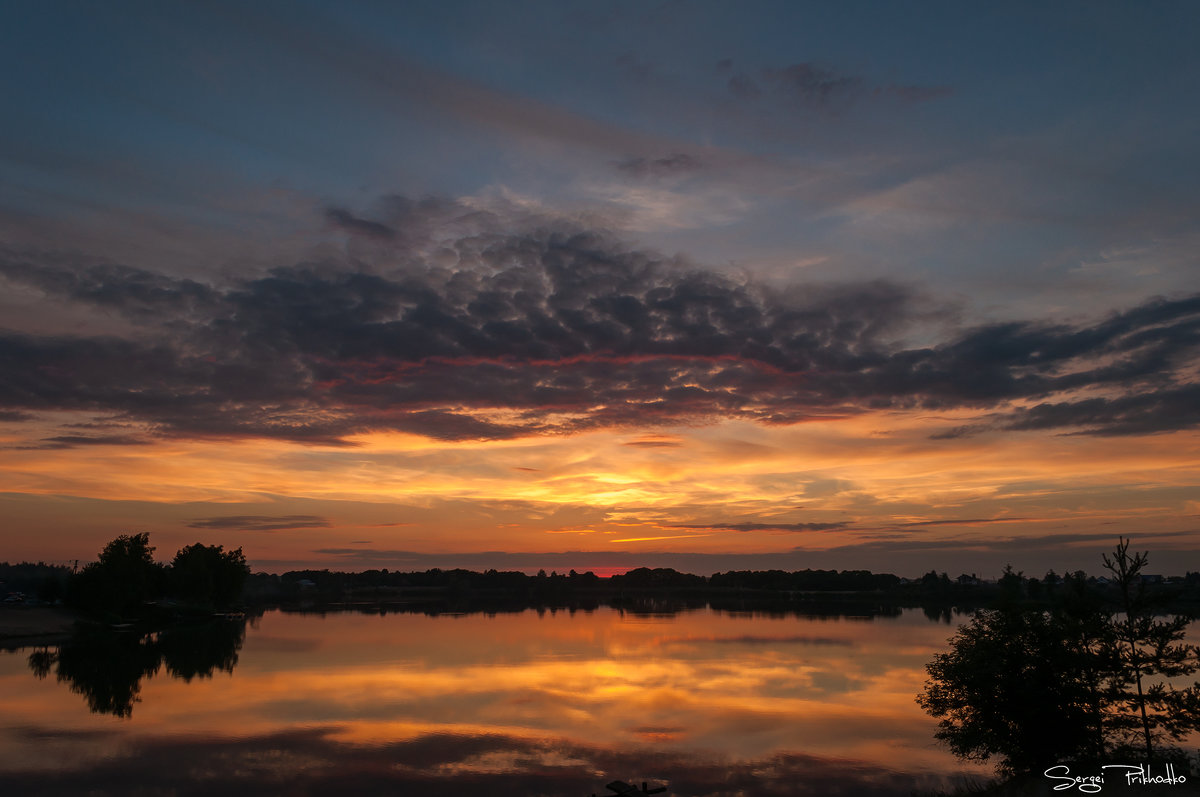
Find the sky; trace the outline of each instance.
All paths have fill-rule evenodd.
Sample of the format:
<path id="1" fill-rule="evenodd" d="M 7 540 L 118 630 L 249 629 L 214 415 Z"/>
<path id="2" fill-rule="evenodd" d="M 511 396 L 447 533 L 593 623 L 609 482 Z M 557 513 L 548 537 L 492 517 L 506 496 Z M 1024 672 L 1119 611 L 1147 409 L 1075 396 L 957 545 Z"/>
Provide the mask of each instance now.
<path id="1" fill-rule="evenodd" d="M 255 570 L 457 567 L 612 571 L 658 565 L 705 574 L 732 569 L 864 568 L 901 574 L 1100 569 L 1100 555 L 1124 535 L 1151 554 L 1150 571 L 1200 570 L 1200 209 L 1200 7 L 1192 3 L 588 2 L 18 2 L 0 11 L 0 518 L 0 560 L 89 561 L 115 535 L 148 530 L 161 559 L 193 541 L 242 548 Z"/>

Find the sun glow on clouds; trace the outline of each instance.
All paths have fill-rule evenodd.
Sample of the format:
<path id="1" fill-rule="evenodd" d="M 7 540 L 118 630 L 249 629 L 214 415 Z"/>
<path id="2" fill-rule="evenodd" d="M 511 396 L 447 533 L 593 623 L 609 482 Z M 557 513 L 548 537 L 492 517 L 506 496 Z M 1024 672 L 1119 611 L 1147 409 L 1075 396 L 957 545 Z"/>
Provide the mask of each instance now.
<path id="1" fill-rule="evenodd" d="M 957 328 L 942 305 L 898 284 L 875 282 L 779 289 L 692 269 L 601 233 L 573 228 L 515 231 L 496 213 L 479 234 L 457 237 L 459 270 L 429 267 L 380 275 L 337 266 L 283 268 L 236 283 L 210 284 L 108 264 L 68 269 L 51 257 L 0 259 L 0 276 L 157 326 L 166 342 L 82 336 L 8 335 L 10 383 L 0 429 L 11 428 L 0 470 L 34 530 L 64 524 L 63 498 L 142 503 L 144 528 L 219 532 L 253 557 L 363 563 L 411 562 L 411 552 L 566 552 L 585 542 L 597 550 L 751 553 L 838 550 L 912 542 L 965 546 L 989 534 L 994 540 L 1089 532 L 1100 522 L 1146 531 L 1177 531 L 1184 496 L 1198 484 L 1193 333 L 1200 297 L 1147 301 L 1126 311 L 1069 325 L 1030 321 Z M 396 240 L 401 231 L 458 225 L 462 203 L 393 200 L 385 224 L 332 208 L 327 216 L 358 235 Z M 89 529 L 56 533 L 58 556 L 89 556 L 97 537 L 129 530 L 92 524 Z M 952 327 L 935 346 L 903 342 L 928 311 Z M 433 256 L 416 242 L 413 257 Z"/>
<path id="2" fill-rule="evenodd" d="M 901 536 L 919 540 L 968 541 L 985 531 L 991 536 L 1093 531 L 1099 523 L 1136 523 L 1142 533 L 1171 529 L 1200 473 L 1200 435 L 1187 432 L 1145 439 L 1136 447 L 1114 438 L 1007 433 L 960 439 L 932 439 L 937 432 L 971 421 L 966 415 L 891 411 L 783 427 L 728 421 L 701 427 L 673 427 L 650 434 L 617 430 L 493 441 L 445 442 L 397 432 L 355 435 L 340 447 L 303 446 L 281 441 L 207 441 L 153 440 L 143 445 L 93 445 L 62 458 L 54 448 L 11 451 L 0 466 L 9 489 L 48 497 L 60 495 L 149 503 L 151 527 L 199 515 L 178 510 L 179 502 L 207 502 L 206 515 L 302 514 L 296 502 L 320 502 L 327 527 L 316 531 L 228 532 L 252 556 L 279 556 L 299 539 L 316 540 L 330 548 L 367 537 L 371 548 L 422 551 L 558 551 L 626 546 L 662 551 L 739 552 L 821 550 Z"/>

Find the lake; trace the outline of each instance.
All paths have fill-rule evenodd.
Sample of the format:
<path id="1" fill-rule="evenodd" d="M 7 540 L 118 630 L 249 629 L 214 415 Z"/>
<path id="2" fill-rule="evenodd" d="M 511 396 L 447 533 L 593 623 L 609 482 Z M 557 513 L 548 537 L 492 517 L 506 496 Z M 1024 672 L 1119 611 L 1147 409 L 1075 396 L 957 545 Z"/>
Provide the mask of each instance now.
<path id="1" fill-rule="evenodd" d="M 247 622 L 227 621 L 151 635 L 97 635 L 54 646 L 0 652 L 0 780 L 12 794 L 264 795 L 601 795 L 612 779 L 667 786 L 669 795 L 898 795 L 953 786 L 988 769 L 961 764 L 933 741 L 934 724 L 913 701 L 925 681 L 924 664 L 945 646 L 955 627 L 914 610 L 873 617 L 775 615 L 702 609 L 657 614 L 603 609 L 447 614 L 357 612 L 303 613 L 272 610 Z"/>

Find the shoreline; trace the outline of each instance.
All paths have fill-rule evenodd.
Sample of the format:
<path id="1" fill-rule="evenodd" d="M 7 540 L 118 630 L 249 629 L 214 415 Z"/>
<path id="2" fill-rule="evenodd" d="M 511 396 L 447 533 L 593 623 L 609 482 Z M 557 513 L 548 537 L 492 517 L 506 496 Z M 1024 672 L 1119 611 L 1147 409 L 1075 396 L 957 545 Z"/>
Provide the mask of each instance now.
<path id="1" fill-rule="evenodd" d="M 66 609 L 55 607 L 3 606 L 0 610 L 0 649 L 12 650 L 30 646 L 57 643 L 66 638 L 74 628 L 78 616 Z"/>

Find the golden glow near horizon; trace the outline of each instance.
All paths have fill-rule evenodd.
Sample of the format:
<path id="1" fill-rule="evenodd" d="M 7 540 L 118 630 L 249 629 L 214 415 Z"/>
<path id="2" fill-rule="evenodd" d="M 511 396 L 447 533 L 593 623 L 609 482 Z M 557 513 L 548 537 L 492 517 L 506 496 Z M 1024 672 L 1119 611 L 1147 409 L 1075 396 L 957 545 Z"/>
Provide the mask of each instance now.
<path id="1" fill-rule="evenodd" d="M 499 441 L 447 443 L 399 433 L 361 435 L 342 448 L 260 440 L 164 440 L 145 445 L 9 451 L 0 463 L 8 496 L 23 494 L 33 523 L 33 505 L 71 498 L 138 503 L 142 513 L 123 516 L 121 522 L 197 536 L 191 525 L 198 517 L 318 515 L 322 521 L 279 535 L 224 536 L 254 557 L 304 559 L 314 547 L 332 548 L 369 537 L 370 548 L 434 552 L 603 550 L 611 549 L 712 552 L 767 552 L 798 547 L 820 550 L 917 530 L 922 540 L 969 540 L 985 526 L 987 536 L 1095 532 L 1101 524 L 1115 534 L 1177 531 L 1194 525 L 1200 479 L 1200 433 L 1182 432 L 1136 439 L 1009 432 L 956 440 L 931 437 L 966 420 L 914 412 L 883 412 L 781 427 L 734 421 L 654 431 L 606 431 Z M 26 537 L 14 558 L 54 558 L 43 539 Z M 292 503 L 320 504 L 320 512 L 296 509 Z"/>

